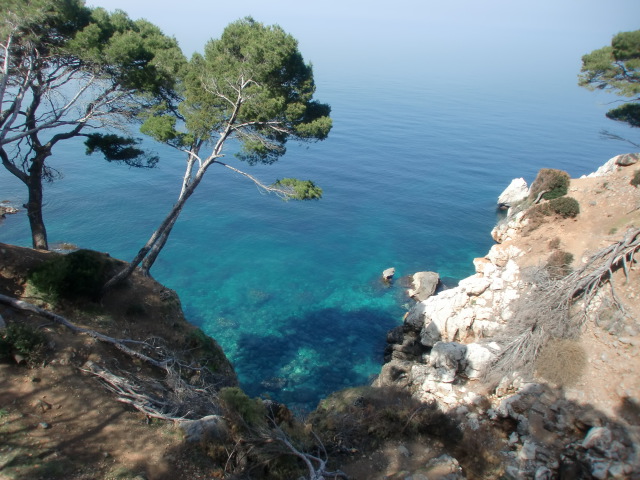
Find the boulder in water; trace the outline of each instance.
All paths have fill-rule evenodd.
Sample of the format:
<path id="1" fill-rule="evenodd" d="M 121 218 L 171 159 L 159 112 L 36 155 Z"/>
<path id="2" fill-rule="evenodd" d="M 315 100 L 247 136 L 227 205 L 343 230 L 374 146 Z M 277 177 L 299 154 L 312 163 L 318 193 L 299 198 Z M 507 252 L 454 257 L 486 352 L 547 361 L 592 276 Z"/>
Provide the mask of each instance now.
<path id="1" fill-rule="evenodd" d="M 385 270 L 384 270 L 382 274 L 382 277 L 383 281 L 388 282 L 390 282 L 394 276 L 395 274 L 395 268 L 389 268 Z"/>

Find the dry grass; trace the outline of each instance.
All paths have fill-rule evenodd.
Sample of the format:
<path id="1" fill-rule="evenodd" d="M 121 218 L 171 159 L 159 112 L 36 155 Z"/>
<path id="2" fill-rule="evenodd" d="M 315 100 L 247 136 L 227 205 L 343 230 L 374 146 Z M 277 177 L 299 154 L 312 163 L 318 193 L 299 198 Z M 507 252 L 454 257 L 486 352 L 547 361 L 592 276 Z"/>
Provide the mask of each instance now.
<path id="1" fill-rule="evenodd" d="M 580 342 L 572 339 L 555 339 L 550 341 L 541 350 L 535 364 L 536 373 L 547 381 L 563 387 L 568 387 L 576 384 L 582 375 L 587 365 L 587 355 Z"/>

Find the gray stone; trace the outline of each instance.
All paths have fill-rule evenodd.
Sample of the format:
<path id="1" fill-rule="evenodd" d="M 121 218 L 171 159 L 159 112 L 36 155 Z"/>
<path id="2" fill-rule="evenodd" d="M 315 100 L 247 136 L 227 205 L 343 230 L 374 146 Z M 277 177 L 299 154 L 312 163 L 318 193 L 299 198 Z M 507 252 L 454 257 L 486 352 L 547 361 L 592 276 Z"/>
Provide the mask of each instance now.
<path id="1" fill-rule="evenodd" d="M 536 456 L 536 444 L 530 440 L 526 440 L 523 445 L 518 455 L 519 459 L 526 461 L 529 460 L 535 460 Z"/>
<path id="2" fill-rule="evenodd" d="M 628 166 L 636 164 L 640 158 L 640 154 L 636 153 L 630 153 L 626 154 L 622 154 L 614 157 L 616 165 L 623 166 Z"/>
<path id="3" fill-rule="evenodd" d="M 449 383 L 453 382 L 458 372 L 464 370 L 464 366 L 463 361 L 465 357 L 467 346 L 456 342 L 437 342 L 433 347 L 430 354 L 430 364 L 435 369 L 437 380 L 445 383 Z"/>
<path id="4" fill-rule="evenodd" d="M 440 280 L 438 273 L 434 272 L 418 272 L 413 275 L 412 280 L 413 288 L 408 290 L 407 292 L 409 296 L 417 301 L 421 301 L 425 300 L 434 294 Z"/>
<path id="5" fill-rule="evenodd" d="M 469 378 L 478 378 L 484 369 L 489 365 L 496 355 L 493 351 L 499 349 L 499 346 L 493 341 L 490 345 L 483 345 L 476 343 L 467 344 L 465 355 L 465 368 L 464 373 Z"/>
<path id="6" fill-rule="evenodd" d="M 586 449 L 595 449 L 601 452 L 607 451 L 612 441 L 612 433 L 610 429 L 606 427 L 594 427 L 589 430 L 582 443 L 582 447 Z"/>
<path id="7" fill-rule="evenodd" d="M 442 336 L 440 330 L 435 322 L 431 322 L 421 330 L 420 335 L 420 341 L 423 346 L 431 347 L 441 340 Z"/>
<path id="8" fill-rule="evenodd" d="M 404 445 L 400 445 L 397 450 L 399 454 L 407 458 L 411 456 L 411 454 L 408 449 Z"/>
<path id="9" fill-rule="evenodd" d="M 219 440 L 225 440 L 228 436 L 228 431 L 226 422 L 221 416 L 215 415 L 210 415 L 197 420 L 187 420 L 179 422 L 179 426 L 184 432 L 186 441 L 192 443 L 199 442 L 206 439 Z"/>

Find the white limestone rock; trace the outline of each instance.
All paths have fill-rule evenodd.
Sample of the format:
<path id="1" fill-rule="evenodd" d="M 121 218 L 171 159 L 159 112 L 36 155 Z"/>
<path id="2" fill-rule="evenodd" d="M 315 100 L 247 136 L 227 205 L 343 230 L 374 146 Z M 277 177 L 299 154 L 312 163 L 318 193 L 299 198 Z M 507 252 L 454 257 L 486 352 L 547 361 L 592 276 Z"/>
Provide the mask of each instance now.
<path id="1" fill-rule="evenodd" d="M 509 207 L 525 199 L 529 194 L 529 189 L 526 181 L 522 178 L 517 178 L 512 180 L 508 187 L 502 192 L 498 198 L 498 205 L 502 207 L 503 206 Z"/>
<path id="2" fill-rule="evenodd" d="M 382 277 L 383 281 L 388 282 L 390 282 L 393 278 L 395 274 L 395 268 L 387 268 L 389 269 L 385 269 L 382 273 Z"/>
<path id="3" fill-rule="evenodd" d="M 520 249 L 514 245 L 510 245 L 506 246 L 504 245 L 498 244 L 493 246 L 492 246 L 486 257 L 488 259 L 497 267 L 504 267 L 510 259 L 518 258 L 525 253 Z"/>
<path id="4" fill-rule="evenodd" d="M 476 343 L 471 343 L 466 345 L 464 364 L 464 374 L 469 378 L 478 378 L 486 367 L 492 362 L 495 357 L 499 347 L 495 342 L 488 345 L 484 345 Z"/>
<path id="5" fill-rule="evenodd" d="M 464 279 L 459 282 L 459 287 L 463 289 L 468 296 L 479 296 L 489 287 L 491 283 L 488 279 L 478 274 L 470 276 Z"/>

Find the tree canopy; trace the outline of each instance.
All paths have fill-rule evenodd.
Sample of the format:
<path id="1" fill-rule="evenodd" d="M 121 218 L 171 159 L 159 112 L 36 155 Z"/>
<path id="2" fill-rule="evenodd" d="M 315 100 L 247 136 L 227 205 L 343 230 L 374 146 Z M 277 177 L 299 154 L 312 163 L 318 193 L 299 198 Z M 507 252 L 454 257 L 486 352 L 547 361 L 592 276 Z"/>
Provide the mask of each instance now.
<path id="1" fill-rule="evenodd" d="M 640 127 L 640 30 L 628 32 L 623 32 L 614 36 L 610 45 L 594 51 L 582 57 L 582 67 L 579 79 L 579 85 L 592 90 L 599 90 L 608 91 L 628 99 L 621 105 L 610 110 L 605 114 L 609 118 L 624 123 L 632 127 Z"/>
<path id="2" fill-rule="evenodd" d="M 114 129 L 125 130 L 144 110 L 174 101 L 177 74 L 186 61 L 175 40 L 166 36 L 155 26 L 144 20 L 133 21 L 122 11 L 110 13 L 100 8 L 87 8 L 82 0 L 6 0 L 0 13 L 0 103 L 0 158 L 4 167 L 28 186 L 29 198 L 27 209 L 35 248 L 48 248 L 42 213 L 42 182 L 53 179 L 57 172 L 47 164 L 47 159 L 58 142 L 77 137 L 86 137 L 89 141 L 88 152 L 99 151 L 109 160 L 126 162 L 134 166 L 152 166 L 157 160 L 134 146 L 138 141 L 128 136 L 104 131 Z"/>
<path id="3" fill-rule="evenodd" d="M 271 164 L 285 154 L 287 142 L 291 139 L 304 142 L 324 140 L 332 127 L 329 105 L 314 100 L 315 88 L 312 66 L 304 62 L 295 39 L 278 26 L 266 26 L 248 17 L 227 26 L 219 39 L 208 41 L 202 54 L 195 54 L 180 73 L 180 98 L 175 108 L 166 105 L 149 112 L 140 130 L 154 138 L 186 153 L 187 163 L 178 200 L 163 222 L 132 261 L 129 266 L 108 283 L 106 288 L 125 278 L 142 262 L 143 271 L 148 271 L 165 242 L 186 201 L 201 181 L 206 171 L 213 165 L 229 169 L 248 178 L 265 190 L 286 198 L 304 200 L 321 198 L 322 190 L 312 182 L 289 178 L 267 185 L 246 172 L 223 161 L 226 142 L 233 141 L 237 157 L 251 165 L 256 163 Z M 202 153 L 203 148 L 211 148 L 206 155 Z"/>

